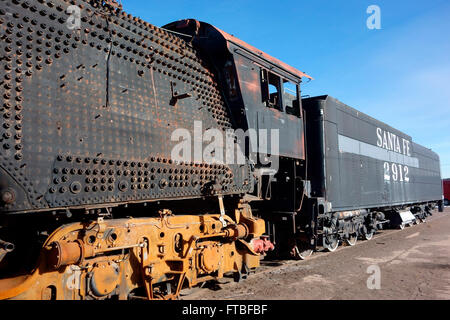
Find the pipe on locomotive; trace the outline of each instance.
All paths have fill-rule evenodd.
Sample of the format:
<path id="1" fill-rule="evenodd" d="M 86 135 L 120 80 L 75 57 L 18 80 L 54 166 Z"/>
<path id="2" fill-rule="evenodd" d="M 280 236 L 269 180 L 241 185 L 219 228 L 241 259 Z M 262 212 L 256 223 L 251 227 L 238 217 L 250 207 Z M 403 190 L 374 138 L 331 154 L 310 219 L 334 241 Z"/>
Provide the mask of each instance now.
<path id="1" fill-rule="evenodd" d="M 350 219 L 354 217 L 358 217 L 359 216 L 367 213 L 367 210 L 363 209 L 361 210 L 357 210 L 341 212 L 338 213 L 337 216 L 339 220 L 343 220 Z"/>
<path id="2" fill-rule="evenodd" d="M 52 243 L 46 248 L 47 260 L 48 265 L 55 270 L 68 265 L 76 265 L 80 263 L 85 259 L 94 257 L 99 254 L 103 254 L 108 252 L 139 247 L 145 247 L 145 244 L 135 244 L 122 247 L 116 247 L 105 249 L 96 250 L 94 247 L 86 245 L 82 240 L 77 240 L 73 242 L 61 241 L 56 241 Z M 222 237 L 233 240 L 244 239 L 248 237 L 251 231 L 247 225 L 243 224 L 233 224 L 224 229 L 222 233 L 212 235 L 204 237 L 205 238 L 222 236 Z"/>
<path id="3" fill-rule="evenodd" d="M 15 250 L 15 245 L 11 243 L 7 242 L 4 241 L 0 239 L 0 249 L 6 251 L 4 252 L 9 253 Z"/>
<path id="4" fill-rule="evenodd" d="M 15 245 L 11 243 L 7 242 L 4 241 L 0 239 L 0 263 L 6 255 L 11 252 L 14 251 L 15 247 Z"/>

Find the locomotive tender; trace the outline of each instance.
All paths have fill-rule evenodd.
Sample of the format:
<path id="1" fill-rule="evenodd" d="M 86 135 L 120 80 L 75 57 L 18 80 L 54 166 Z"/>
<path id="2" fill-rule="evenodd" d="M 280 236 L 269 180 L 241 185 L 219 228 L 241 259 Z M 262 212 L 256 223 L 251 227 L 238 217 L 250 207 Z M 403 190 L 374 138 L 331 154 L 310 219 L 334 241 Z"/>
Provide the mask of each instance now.
<path id="1" fill-rule="evenodd" d="M 439 157 L 433 152 L 413 142 L 410 137 L 327 96 L 301 100 L 301 81 L 309 76 L 208 24 L 194 20 L 182 20 L 159 28 L 125 13 L 116 1 L 6 0 L 0 2 L 1 57 L 0 74 L 2 102 L 0 169 L 0 299 L 176 299 L 181 289 L 233 274 L 237 281 L 259 266 L 260 258 L 267 254 L 303 259 L 321 247 L 333 252 L 343 241 L 353 246 L 359 237 L 370 240 L 375 232 L 387 225 L 401 227 L 425 219 L 442 196 Z M 227 133 L 226 147 L 210 147 L 221 133 Z M 179 143 L 185 147 L 182 161 L 173 151 Z M 242 161 L 234 161 L 240 151 Z"/>

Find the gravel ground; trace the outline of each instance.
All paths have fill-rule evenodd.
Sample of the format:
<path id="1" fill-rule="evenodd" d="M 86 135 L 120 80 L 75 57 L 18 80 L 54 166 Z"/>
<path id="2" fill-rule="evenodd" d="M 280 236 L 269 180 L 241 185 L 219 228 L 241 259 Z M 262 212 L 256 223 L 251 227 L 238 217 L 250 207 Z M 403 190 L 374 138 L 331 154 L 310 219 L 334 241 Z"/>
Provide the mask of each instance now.
<path id="1" fill-rule="evenodd" d="M 199 289 L 182 298 L 184 300 L 338 300 L 371 299 L 375 300 L 394 299 L 450 299 L 450 208 L 446 208 L 444 213 L 435 212 L 426 223 L 406 228 L 405 230 L 385 230 L 370 241 L 359 241 L 355 247 L 341 247 L 336 253 L 315 253 L 308 261 L 264 262 L 258 273 L 239 283 L 230 282 Z M 373 285 L 373 270 L 380 270 L 380 289 L 368 289 L 368 281 Z"/>

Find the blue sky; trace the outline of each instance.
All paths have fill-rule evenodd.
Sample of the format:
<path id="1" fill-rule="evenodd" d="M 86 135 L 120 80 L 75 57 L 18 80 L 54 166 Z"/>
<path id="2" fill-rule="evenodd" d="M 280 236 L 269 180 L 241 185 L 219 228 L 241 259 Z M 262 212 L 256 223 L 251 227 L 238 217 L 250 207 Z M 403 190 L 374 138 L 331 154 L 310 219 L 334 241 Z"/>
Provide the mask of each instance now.
<path id="1" fill-rule="evenodd" d="M 251 0 L 184 1 L 180 0 L 161 1 L 122 0 L 125 10 L 155 25 L 160 26 L 179 19 L 193 18 L 210 23 L 279 59 L 313 76 L 316 80 L 303 85 L 303 94 L 311 96 L 329 94 L 350 105 L 412 136 L 414 141 L 436 151 L 441 156 L 442 176 L 450 179 L 450 1 L 446 0 L 291 0 L 279 1 Z M 369 30 L 365 23 L 369 16 L 366 12 L 368 5 L 378 5 L 381 10 L 381 30 Z"/>

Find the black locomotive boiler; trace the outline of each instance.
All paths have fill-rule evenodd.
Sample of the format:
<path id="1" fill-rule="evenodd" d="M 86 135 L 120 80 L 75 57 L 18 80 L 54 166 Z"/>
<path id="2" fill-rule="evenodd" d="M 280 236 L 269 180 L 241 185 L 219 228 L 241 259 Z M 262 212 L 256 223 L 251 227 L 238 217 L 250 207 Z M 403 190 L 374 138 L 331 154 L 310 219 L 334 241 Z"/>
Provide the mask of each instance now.
<path id="1" fill-rule="evenodd" d="M 383 226 L 403 227 L 426 218 L 442 196 L 439 159 L 435 153 L 414 143 L 410 137 L 327 96 L 301 100 L 301 81 L 309 76 L 209 24 L 193 20 L 178 21 L 159 28 L 124 12 L 116 1 L 6 0 L 0 2 L 0 76 L 2 101 L 0 131 L 0 299 L 175 299 L 182 289 L 228 276 L 239 279 L 258 267 L 262 256 L 273 254 L 304 259 L 321 246 L 333 252 L 343 241 L 353 245 L 360 236 L 368 240 Z"/>

